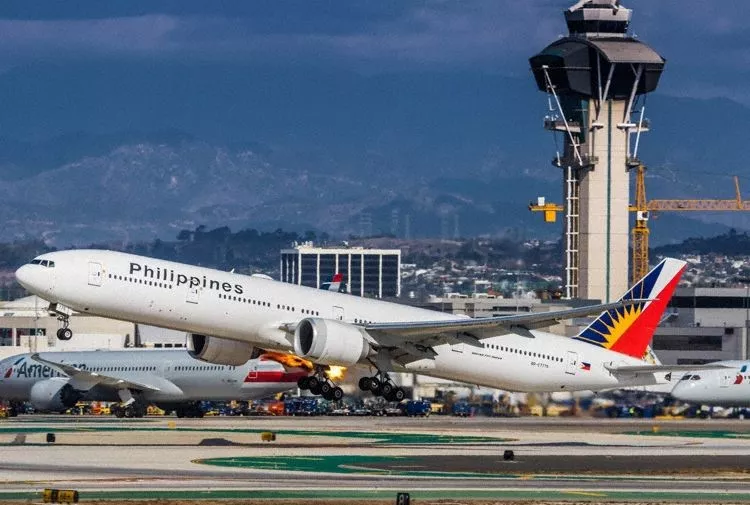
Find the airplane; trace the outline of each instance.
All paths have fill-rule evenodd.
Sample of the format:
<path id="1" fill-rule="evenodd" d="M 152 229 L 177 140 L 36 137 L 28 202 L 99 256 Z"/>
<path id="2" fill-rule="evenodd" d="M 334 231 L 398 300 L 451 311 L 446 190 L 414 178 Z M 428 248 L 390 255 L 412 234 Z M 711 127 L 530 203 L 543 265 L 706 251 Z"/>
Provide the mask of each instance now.
<path id="1" fill-rule="evenodd" d="M 155 404 L 168 411 L 175 410 L 178 417 L 203 417 L 199 404 L 201 400 L 225 401 L 258 399 L 297 387 L 297 380 L 308 373 L 306 369 L 294 368 L 288 369 L 272 357 L 261 356 L 242 365 L 213 365 L 194 358 L 185 350 L 140 350 L 52 352 L 30 353 L 12 356 L 0 361 L 0 398 L 13 402 L 29 402 L 39 411 L 63 412 L 80 401 L 106 401 L 120 403 L 112 411 L 119 417 L 143 417 L 149 404 Z"/>
<path id="2" fill-rule="evenodd" d="M 346 292 L 346 284 L 343 283 L 343 274 L 337 272 L 332 278 L 332 282 L 325 282 L 321 284 L 320 289 L 336 292 Z"/>
<path id="3" fill-rule="evenodd" d="M 750 362 L 744 361 L 719 361 L 711 364 L 723 368 L 712 370 L 705 370 L 699 371 L 695 369 L 683 375 L 671 391 L 671 396 L 682 401 L 705 405 L 729 407 L 750 407 Z"/>
<path id="4" fill-rule="evenodd" d="M 259 349 L 289 352 L 314 364 L 313 375 L 299 379 L 298 387 L 337 401 L 343 396 L 342 389 L 324 374 L 328 366 L 368 366 L 377 373 L 360 379 L 359 388 L 392 401 L 401 401 L 406 393 L 391 380 L 389 372 L 403 371 L 518 392 L 591 391 L 666 383 L 665 374 L 696 369 L 692 367 L 653 364 L 642 359 L 655 329 L 687 263 L 667 257 L 616 302 L 552 311 L 474 319 L 388 302 L 275 281 L 265 276 L 243 275 L 113 251 L 97 250 L 70 250 L 42 254 L 16 271 L 16 279 L 24 288 L 50 302 L 49 311 L 58 315 L 62 323 L 57 337 L 70 339 L 69 314 L 73 311 L 186 331 L 191 355 L 212 364 L 237 365 L 247 360 Z M 563 320 L 600 314 L 598 318 L 575 337 L 564 337 L 539 330 Z"/>

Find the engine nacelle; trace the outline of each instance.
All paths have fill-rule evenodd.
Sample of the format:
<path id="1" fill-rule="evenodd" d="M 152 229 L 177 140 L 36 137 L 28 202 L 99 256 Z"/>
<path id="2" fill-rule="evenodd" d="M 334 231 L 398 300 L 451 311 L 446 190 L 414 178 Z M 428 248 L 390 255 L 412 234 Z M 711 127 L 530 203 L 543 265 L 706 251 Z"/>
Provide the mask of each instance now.
<path id="1" fill-rule="evenodd" d="M 195 358 L 209 363 L 233 366 L 240 366 L 245 364 L 249 360 L 258 356 L 260 350 L 249 343 L 217 337 L 194 334 L 189 335 L 189 354 Z"/>
<path id="2" fill-rule="evenodd" d="M 307 318 L 300 321 L 295 331 L 294 340 L 294 346 L 295 354 L 321 365 L 351 366 L 357 363 L 367 356 L 372 350 L 365 330 L 343 322 L 318 318 Z"/>
<path id="3" fill-rule="evenodd" d="M 62 412 L 74 406 L 82 398 L 82 393 L 74 389 L 69 383 L 69 378 L 65 377 L 56 377 L 37 382 L 31 387 L 29 400 L 35 409 L 42 411 L 58 412 Z"/>

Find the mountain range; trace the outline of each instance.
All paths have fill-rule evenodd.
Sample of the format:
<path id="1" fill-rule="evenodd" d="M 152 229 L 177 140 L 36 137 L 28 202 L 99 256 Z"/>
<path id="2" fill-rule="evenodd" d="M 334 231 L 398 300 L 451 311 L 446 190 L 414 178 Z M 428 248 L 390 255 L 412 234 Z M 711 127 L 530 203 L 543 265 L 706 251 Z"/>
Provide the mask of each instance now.
<path id="1" fill-rule="evenodd" d="M 32 67 L 0 77 L 0 92 L 19 98 L 0 105 L 0 126 L 6 134 L 0 141 L 0 219 L 4 224 L 4 241 L 25 237 L 43 237 L 49 244 L 61 247 L 105 241 L 129 241 L 159 237 L 173 239 L 180 230 L 199 225 L 325 231 L 337 236 L 380 234 L 449 237 L 487 234 L 555 239 L 561 226 L 546 225 L 525 207 L 538 196 L 560 201 L 561 173 L 549 164 L 557 147 L 541 124 L 547 108 L 545 96 L 535 90 L 531 77 L 512 78 L 496 75 L 427 73 L 390 76 L 327 72 L 215 75 L 211 95 L 201 92 L 207 77 L 192 70 L 151 75 L 147 100 L 137 100 L 147 90 L 144 75 L 128 75 L 127 68 L 107 77 L 111 95 L 90 92 L 86 79 L 96 78 L 83 67 L 77 76 L 62 70 L 50 92 L 29 107 L 29 90 L 20 91 L 35 75 Z M 747 175 L 743 149 L 750 141 L 750 115 L 745 107 L 727 100 L 701 100 L 655 95 L 648 100 L 647 117 L 653 122 L 639 155 L 648 165 L 648 198 L 734 197 L 730 174 Z M 653 223 L 652 243 L 664 243 L 698 235 L 714 235 L 730 228 L 749 229 L 750 219 L 742 213 L 724 214 L 662 214 Z"/>

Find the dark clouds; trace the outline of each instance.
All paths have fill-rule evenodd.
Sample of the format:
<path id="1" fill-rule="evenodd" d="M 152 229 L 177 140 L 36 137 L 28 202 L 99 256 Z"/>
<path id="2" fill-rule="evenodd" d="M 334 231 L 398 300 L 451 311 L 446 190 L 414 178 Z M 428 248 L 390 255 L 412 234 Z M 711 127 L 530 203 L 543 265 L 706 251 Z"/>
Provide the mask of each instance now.
<path id="1" fill-rule="evenodd" d="M 102 59 L 166 59 L 189 63 L 219 62 L 244 65 L 259 62 L 283 66 L 336 66 L 369 73 L 422 70 L 459 71 L 466 70 L 524 76 L 528 73 L 527 58 L 566 31 L 561 12 L 572 0 L 422 0 L 414 1 L 384 0 L 268 0 L 207 2 L 190 0 L 156 1 L 139 0 L 74 2 L 5 0 L 0 6 L 0 68 L 6 69 L 39 61 Z M 748 63 L 750 56 L 750 33 L 744 28 L 750 13 L 750 1 L 706 2 L 702 0 L 625 0 L 625 5 L 635 9 L 633 31 L 667 58 L 669 63 L 662 91 L 685 96 L 724 96 L 745 101 Z"/>

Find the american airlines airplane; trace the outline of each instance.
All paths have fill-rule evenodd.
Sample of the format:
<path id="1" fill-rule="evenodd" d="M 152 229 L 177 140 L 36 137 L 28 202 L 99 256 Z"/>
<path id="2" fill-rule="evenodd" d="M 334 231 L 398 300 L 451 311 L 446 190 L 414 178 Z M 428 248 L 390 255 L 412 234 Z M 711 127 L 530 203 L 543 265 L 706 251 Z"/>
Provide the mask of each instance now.
<path id="1" fill-rule="evenodd" d="M 694 371 L 684 374 L 671 391 L 671 395 L 678 400 L 705 405 L 729 407 L 750 407 L 750 362 L 744 361 L 719 361 L 711 364 L 717 366 L 723 366 L 723 369 Z"/>
<path id="2" fill-rule="evenodd" d="M 119 351 L 101 351 L 51 352 L 16 355 L 0 361 L 0 399 L 12 401 L 28 401 L 39 411 L 63 412 L 80 401 L 107 401 L 121 403 L 113 412 L 120 417 L 143 417 L 148 404 L 155 404 L 167 410 L 175 410 L 179 417 L 203 417 L 198 402 L 202 400 L 228 401 L 257 399 L 296 387 L 299 378 L 307 375 L 307 370 L 296 368 L 288 371 L 281 363 L 263 356 L 241 365 L 214 365 L 195 359 L 185 350 L 123 350 Z"/>
<path id="3" fill-rule="evenodd" d="M 190 354 L 209 363 L 235 366 L 245 362 L 261 349 L 287 351 L 316 364 L 312 376 L 301 378 L 298 385 L 328 399 L 340 399 L 344 392 L 324 374 L 328 366 L 366 365 L 378 373 L 361 379 L 359 387 L 391 400 L 402 400 L 405 392 L 391 381 L 389 371 L 410 371 L 441 378 L 513 391 L 539 392 L 608 389 L 665 383 L 665 373 L 692 370 L 697 367 L 656 365 L 642 359 L 686 262 L 666 258 L 617 302 L 558 311 L 472 319 L 394 303 L 274 281 L 265 276 L 249 276 L 106 250 L 71 250 L 43 254 L 15 271 L 18 282 L 31 292 L 50 302 L 49 310 L 59 315 L 62 324 L 57 337 L 67 339 L 72 336 L 68 318 L 71 310 L 189 332 Z M 563 320 L 599 314 L 598 318 L 574 338 L 563 337 L 539 330 Z"/>

